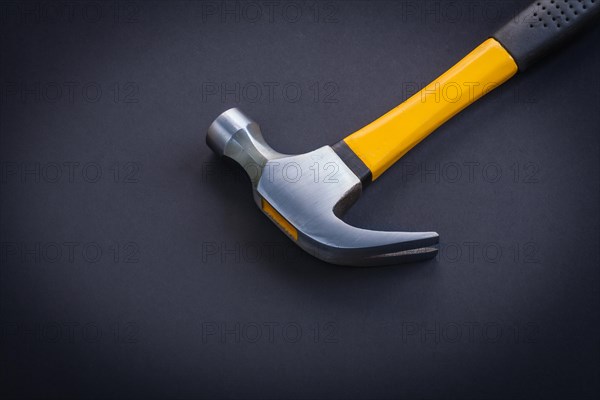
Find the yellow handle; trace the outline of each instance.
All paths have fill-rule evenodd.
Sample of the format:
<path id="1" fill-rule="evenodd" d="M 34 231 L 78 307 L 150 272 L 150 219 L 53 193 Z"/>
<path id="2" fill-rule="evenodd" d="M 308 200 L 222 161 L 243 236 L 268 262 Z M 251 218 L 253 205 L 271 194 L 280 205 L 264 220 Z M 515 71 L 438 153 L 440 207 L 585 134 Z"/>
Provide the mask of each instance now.
<path id="1" fill-rule="evenodd" d="M 445 122 L 481 97 L 506 81 L 516 74 L 518 67 L 510 54 L 494 39 L 488 39 L 440 77 L 400 105 L 370 124 L 347 137 L 344 141 L 371 171 L 373 180 L 377 179 L 380 175 L 417 144 Z"/>

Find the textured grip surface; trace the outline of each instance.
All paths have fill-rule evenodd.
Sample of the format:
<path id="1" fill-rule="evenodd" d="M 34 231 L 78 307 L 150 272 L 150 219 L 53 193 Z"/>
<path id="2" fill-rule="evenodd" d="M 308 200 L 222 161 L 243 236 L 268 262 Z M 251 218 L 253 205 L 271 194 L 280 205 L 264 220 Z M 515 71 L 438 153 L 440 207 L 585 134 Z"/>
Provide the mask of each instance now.
<path id="1" fill-rule="evenodd" d="M 535 2 L 497 32 L 494 36 L 514 58 L 520 70 L 524 70 L 586 26 L 595 22 L 600 14 L 600 0 L 539 0 Z"/>

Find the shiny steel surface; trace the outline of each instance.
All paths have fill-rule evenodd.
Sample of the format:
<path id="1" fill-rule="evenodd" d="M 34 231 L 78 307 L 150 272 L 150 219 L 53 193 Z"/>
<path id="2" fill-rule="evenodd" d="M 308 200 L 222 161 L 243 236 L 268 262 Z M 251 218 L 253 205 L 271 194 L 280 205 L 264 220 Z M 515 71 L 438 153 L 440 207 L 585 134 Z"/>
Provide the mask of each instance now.
<path id="1" fill-rule="evenodd" d="M 268 201 L 298 232 L 297 244 L 312 255 L 327 262 L 342 265 L 369 266 L 399 263 L 434 257 L 437 253 L 438 234 L 434 232 L 392 232 L 365 230 L 348 225 L 339 218 L 362 194 L 362 184 L 358 178 L 328 145 L 302 155 L 288 156 L 274 151 L 265 142 L 258 125 L 235 108 L 222 113 L 209 128 L 207 142 L 216 153 L 234 159 L 245 169 L 252 181 L 255 201 L 262 210 L 261 199 Z"/>

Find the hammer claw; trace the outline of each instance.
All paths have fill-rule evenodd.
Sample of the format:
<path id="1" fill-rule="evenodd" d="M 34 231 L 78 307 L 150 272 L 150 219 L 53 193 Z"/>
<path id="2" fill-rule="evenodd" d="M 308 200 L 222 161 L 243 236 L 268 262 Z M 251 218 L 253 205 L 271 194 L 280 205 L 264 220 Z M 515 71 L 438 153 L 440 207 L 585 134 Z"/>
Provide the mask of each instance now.
<path id="1" fill-rule="evenodd" d="M 369 266 L 388 265 L 418 261 L 432 258 L 436 256 L 438 251 L 437 246 L 440 236 L 434 232 L 391 232 L 367 230 L 355 227 L 338 220 L 337 224 L 329 224 L 334 230 L 323 232 L 319 235 L 313 234 L 310 241 L 303 237 L 299 238 L 299 245 L 319 259 L 335 264 L 353 266 Z"/>

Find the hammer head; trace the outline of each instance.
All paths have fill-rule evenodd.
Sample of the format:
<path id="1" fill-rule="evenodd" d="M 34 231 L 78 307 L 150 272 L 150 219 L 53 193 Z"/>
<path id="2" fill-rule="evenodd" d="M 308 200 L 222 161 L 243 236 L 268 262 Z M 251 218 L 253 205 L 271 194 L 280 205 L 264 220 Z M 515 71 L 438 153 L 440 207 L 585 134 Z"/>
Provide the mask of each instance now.
<path id="1" fill-rule="evenodd" d="M 360 179 L 329 145 L 308 153 L 292 156 L 279 153 L 267 145 L 257 124 L 235 107 L 218 116 L 208 129 L 207 143 L 216 154 L 233 159 L 243 167 L 248 174 L 252 183 L 254 199 L 259 208 L 290 238 L 302 248 L 314 256 L 329 263 L 356 266 L 373 266 L 415 261 L 434 257 L 437 253 L 438 234 L 434 232 L 392 232 L 367 230 L 354 227 L 342 221 L 340 217 L 361 195 L 363 187 Z"/>

